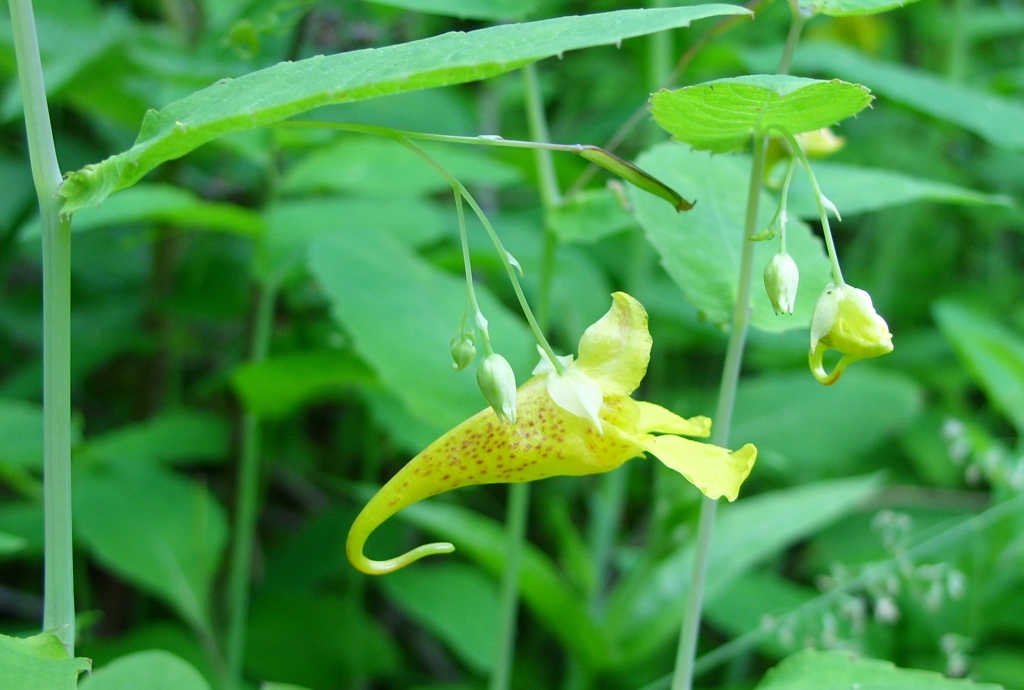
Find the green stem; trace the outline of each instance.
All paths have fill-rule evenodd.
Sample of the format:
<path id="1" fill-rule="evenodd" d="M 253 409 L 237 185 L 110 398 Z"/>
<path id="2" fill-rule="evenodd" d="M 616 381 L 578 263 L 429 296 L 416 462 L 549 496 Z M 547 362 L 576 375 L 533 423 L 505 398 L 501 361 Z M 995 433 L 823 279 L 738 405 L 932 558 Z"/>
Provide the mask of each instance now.
<path id="1" fill-rule="evenodd" d="M 259 418 L 251 412 L 246 412 L 243 419 L 240 465 L 236 497 L 236 512 L 227 587 L 228 605 L 228 627 L 226 643 L 227 666 L 230 690 L 241 688 L 241 680 L 250 592 L 250 575 L 257 514 L 260 472 L 261 426 Z M 250 361 L 257 363 L 265 360 L 269 349 L 273 320 L 273 310 L 278 288 L 273 282 L 260 285 L 250 356 Z"/>
<path id="2" fill-rule="evenodd" d="M 506 514 L 506 562 L 501 586 L 500 603 L 501 607 L 500 638 L 498 656 L 490 679 L 489 690 L 507 690 L 511 685 L 511 676 L 514 663 L 519 603 L 519 584 L 523 553 L 525 549 L 526 529 L 529 509 L 531 484 L 525 482 L 510 485 L 508 493 L 508 504 Z"/>
<path id="3" fill-rule="evenodd" d="M 749 319 L 751 286 L 753 269 L 754 242 L 749 239 L 756 231 L 757 214 L 765 163 L 765 140 L 761 136 L 754 139 L 753 159 L 749 183 L 737 293 L 733 311 L 731 331 L 727 347 L 711 441 L 715 445 L 728 446 L 730 429 Z M 708 560 L 718 501 L 704 497 L 702 501 L 698 529 L 695 559 L 681 631 L 672 690 L 691 690 L 693 683 L 694 665 Z"/>
<path id="4" fill-rule="evenodd" d="M 790 0 L 789 4 L 791 15 L 791 20 L 786 41 L 777 71 L 778 74 L 787 74 L 790 68 L 795 51 L 798 42 L 804 25 L 809 18 L 803 11 L 796 0 Z"/>
<path id="5" fill-rule="evenodd" d="M 43 307 L 44 502 L 44 607 L 43 628 L 56 634 L 70 654 L 74 654 L 75 632 L 70 453 L 70 220 L 61 216 L 58 189 L 61 177 L 53 140 L 31 0 L 10 0 L 9 4 L 20 85 L 24 106 L 26 127 L 32 174 L 39 202 L 42 232 Z"/>

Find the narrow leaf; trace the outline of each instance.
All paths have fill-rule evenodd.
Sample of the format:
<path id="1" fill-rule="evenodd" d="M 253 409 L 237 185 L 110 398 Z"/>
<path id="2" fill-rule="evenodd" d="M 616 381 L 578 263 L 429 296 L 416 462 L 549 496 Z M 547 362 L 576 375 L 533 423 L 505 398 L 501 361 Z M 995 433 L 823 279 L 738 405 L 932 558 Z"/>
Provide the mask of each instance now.
<path id="1" fill-rule="evenodd" d="M 820 14 L 837 17 L 856 16 L 880 13 L 900 8 L 918 0 L 799 0 L 798 5 L 810 14 Z"/>

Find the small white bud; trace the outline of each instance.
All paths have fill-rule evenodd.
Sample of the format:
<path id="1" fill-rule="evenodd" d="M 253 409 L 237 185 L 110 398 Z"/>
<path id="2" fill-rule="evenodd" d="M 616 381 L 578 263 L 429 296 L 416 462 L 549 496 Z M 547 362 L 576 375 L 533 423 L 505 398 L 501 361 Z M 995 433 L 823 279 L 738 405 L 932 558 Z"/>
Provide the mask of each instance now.
<path id="1" fill-rule="evenodd" d="M 799 279 L 799 270 L 796 263 L 788 253 L 776 253 L 764 269 L 764 283 L 767 294 L 776 314 L 793 314 Z"/>
<path id="2" fill-rule="evenodd" d="M 510 365 L 504 357 L 495 353 L 484 358 L 477 370 L 477 380 L 481 391 L 499 418 L 515 424 L 517 412 L 516 381 L 514 373 Z"/>

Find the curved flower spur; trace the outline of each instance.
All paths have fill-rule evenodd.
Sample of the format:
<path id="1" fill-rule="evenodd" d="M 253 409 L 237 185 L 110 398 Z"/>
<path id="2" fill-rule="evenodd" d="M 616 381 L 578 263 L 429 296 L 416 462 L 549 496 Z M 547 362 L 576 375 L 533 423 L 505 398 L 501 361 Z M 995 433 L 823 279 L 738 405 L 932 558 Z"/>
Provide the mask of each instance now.
<path id="1" fill-rule="evenodd" d="M 518 412 L 515 423 L 502 420 L 488 407 L 443 435 L 403 467 L 365 506 L 350 529 L 345 549 L 352 565 L 366 574 L 390 573 L 428 555 L 451 552 L 455 547 L 448 543 L 425 544 L 391 560 L 377 561 L 363 555 L 364 542 L 379 525 L 403 508 L 428 497 L 467 485 L 532 481 L 558 475 L 582 475 L 607 472 L 648 451 L 711 498 L 735 499 L 756 458 L 756 448 L 749 444 L 734 452 L 681 437 L 707 437 L 712 423 L 707 417 L 682 418 L 662 407 L 630 398 L 646 373 L 652 344 L 646 311 L 640 303 L 626 293 L 614 293 L 612 309 L 586 330 L 579 343 L 579 358 L 559 357 L 565 371 L 560 375 L 544 354 L 531 379 L 518 389 Z"/>

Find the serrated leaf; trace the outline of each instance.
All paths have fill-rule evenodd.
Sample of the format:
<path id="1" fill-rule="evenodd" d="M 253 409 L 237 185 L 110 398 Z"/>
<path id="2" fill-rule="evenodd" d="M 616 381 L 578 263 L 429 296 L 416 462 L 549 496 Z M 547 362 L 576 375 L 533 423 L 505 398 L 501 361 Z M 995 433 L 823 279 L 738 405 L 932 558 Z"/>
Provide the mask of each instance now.
<path id="1" fill-rule="evenodd" d="M 835 205 L 844 217 L 910 203 L 927 201 L 963 205 L 987 205 L 1012 206 L 1012 199 L 1003 195 L 987 194 L 951 184 L 915 177 L 894 171 L 867 168 L 815 160 L 812 164 L 814 173 L 821 189 Z M 810 220 L 818 218 L 818 209 L 805 175 L 797 169 L 791 189 L 788 206 L 790 214 Z"/>
<path id="2" fill-rule="evenodd" d="M 794 59 L 794 68 L 804 72 L 820 72 L 863 83 L 881 97 L 955 124 L 975 133 L 994 145 L 1018 151 L 1024 150 L 1024 108 L 1020 101 L 1003 98 L 975 88 L 952 83 L 938 76 L 919 69 L 875 60 L 840 44 L 809 42 L 801 45 Z"/>
<path id="3" fill-rule="evenodd" d="M 127 580 L 164 600 L 197 630 L 211 631 L 210 609 L 212 584 L 219 567 L 227 533 L 227 521 L 223 509 L 204 486 L 155 466 L 121 467 L 100 473 L 83 471 L 75 473 L 73 495 L 76 533 L 82 544 L 102 564 Z"/>
<path id="4" fill-rule="evenodd" d="M 853 688 L 860 690 L 986 690 L 1001 690 L 1001 686 L 962 679 L 948 679 L 935 672 L 899 668 L 890 662 L 858 657 L 850 652 L 822 651 L 807 649 L 792 655 L 768 672 L 756 690 L 849 690 Z"/>
<path id="5" fill-rule="evenodd" d="M 168 652 L 161 650 L 149 650 L 131 654 L 117 659 L 95 671 L 81 683 L 78 690 L 210 690 L 210 686 L 200 673 L 184 660 Z"/>
<path id="6" fill-rule="evenodd" d="M 497 583 L 478 569 L 459 562 L 448 562 L 423 567 L 403 569 L 381 580 L 382 586 L 390 598 L 412 618 L 434 633 L 452 649 L 465 663 L 481 673 L 488 673 L 493 667 L 499 650 L 501 609 Z"/>
<path id="7" fill-rule="evenodd" d="M 820 14 L 837 17 L 856 16 L 880 13 L 900 8 L 918 0 L 799 0 L 800 7 L 812 14 Z"/>
<path id="8" fill-rule="evenodd" d="M 99 203 L 115 191 L 131 186 L 160 163 L 179 157 L 223 134 L 265 126 L 318 107 L 402 92 L 479 80 L 519 68 L 523 65 L 572 50 L 616 43 L 625 39 L 685 26 L 692 21 L 713 16 L 747 14 L 748 10 L 732 5 L 705 5 L 689 7 L 622 11 L 491 27 L 468 33 L 451 33 L 423 40 L 377 49 L 368 49 L 280 64 L 233 80 L 224 80 L 147 115 L 133 148 L 69 175 L 61 189 L 64 214 Z"/>
<path id="9" fill-rule="evenodd" d="M 323 350 L 292 353 L 274 356 L 262 362 L 242 364 L 232 376 L 233 385 L 248 411 L 260 417 L 282 417 L 310 402 L 355 387 L 373 386 L 378 383 L 373 373 L 364 363 L 349 352 L 337 350 Z"/>
<path id="10" fill-rule="evenodd" d="M 660 91 L 651 97 L 651 108 L 655 121 L 677 140 L 697 148 L 717 152 L 728 152 L 748 147 L 753 136 L 764 136 L 773 128 L 782 128 L 794 135 L 832 125 L 855 114 L 871 103 L 871 95 L 866 87 L 837 80 L 825 81 L 785 75 L 751 75 L 712 81 L 671 91 Z"/>
<path id="11" fill-rule="evenodd" d="M 670 185 L 690 191 L 698 201 L 691 211 L 680 214 L 650 195 L 629 191 L 636 215 L 667 271 L 689 301 L 711 321 L 723 326 L 729 323 L 735 301 L 743 239 L 746 189 L 749 176 L 749 157 L 712 156 L 672 144 L 653 147 L 639 158 L 640 164 Z M 792 218 L 787 227 L 787 248 L 800 268 L 800 283 L 793 315 L 776 315 L 760 282 L 760 273 L 778 248 L 777 240 L 756 243 L 754 264 L 756 283 L 752 292 L 751 325 L 762 330 L 775 332 L 808 327 L 817 296 L 830 280 L 830 270 L 822 242 L 811 234 L 809 226 Z M 762 194 L 759 206 L 759 228 L 768 224 L 775 210 L 775 204 L 767 194 Z"/>
<path id="12" fill-rule="evenodd" d="M 952 345 L 970 373 L 987 394 L 991 403 L 1003 413 L 1015 426 L 1018 430 L 1024 433 L 1024 336 L 1011 332 L 993 319 L 950 301 L 941 301 L 934 307 L 934 315 L 942 333 Z"/>
<path id="13" fill-rule="evenodd" d="M 50 633 L 43 633 L 29 638 L 17 638 L 0 635 L 0 688 L 23 690 L 76 690 L 78 674 L 89 669 L 89 660 L 82 658 L 71 658 L 58 638 Z"/>
<path id="14" fill-rule="evenodd" d="M 705 596 L 709 599 L 726 594 L 731 583 L 746 571 L 797 542 L 812 535 L 853 510 L 876 490 L 878 483 L 874 476 L 820 482 L 745 499 L 721 508 L 708 567 L 710 578 Z M 643 564 L 618 585 L 610 598 L 605 627 L 620 643 L 628 663 L 641 663 L 677 635 L 692 571 L 695 543 L 691 540 L 664 559 Z"/>

